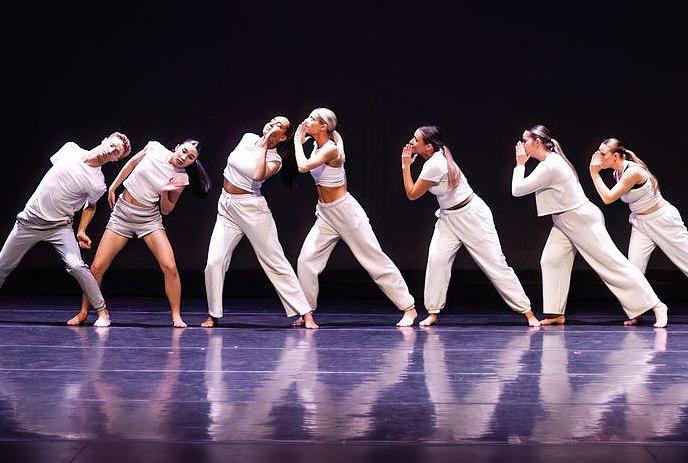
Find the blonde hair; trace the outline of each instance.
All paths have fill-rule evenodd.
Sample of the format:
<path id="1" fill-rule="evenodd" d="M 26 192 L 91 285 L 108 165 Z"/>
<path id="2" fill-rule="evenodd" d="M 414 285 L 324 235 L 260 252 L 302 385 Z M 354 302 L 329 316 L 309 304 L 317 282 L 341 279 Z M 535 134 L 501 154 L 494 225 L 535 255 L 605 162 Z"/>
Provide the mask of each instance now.
<path id="1" fill-rule="evenodd" d="M 327 126 L 327 132 L 330 139 L 334 142 L 338 149 L 340 156 L 343 162 L 345 156 L 344 149 L 344 143 L 342 137 L 336 129 L 337 125 L 337 118 L 334 112 L 327 108 L 321 107 L 314 109 L 311 113 L 312 116 Z"/>

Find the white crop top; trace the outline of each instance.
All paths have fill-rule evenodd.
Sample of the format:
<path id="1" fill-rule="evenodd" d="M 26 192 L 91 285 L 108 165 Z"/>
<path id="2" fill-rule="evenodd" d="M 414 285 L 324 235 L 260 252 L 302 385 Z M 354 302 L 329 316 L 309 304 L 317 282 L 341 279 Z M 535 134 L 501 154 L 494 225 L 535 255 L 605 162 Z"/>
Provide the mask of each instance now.
<path id="1" fill-rule="evenodd" d="M 262 181 L 254 181 L 253 176 L 256 166 L 258 158 L 263 149 L 255 144 L 262 138 L 260 136 L 250 133 L 246 133 L 233 151 L 229 155 L 227 161 L 227 165 L 223 172 L 223 177 L 236 186 L 243 190 L 251 192 L 255 195 L 260 195 Z M 277 162 L 281 164 L 282 159 L 277 152 L 275 148 L 266 150 L 266 162 Z"/>
<path id="2" fill-rule="evenodd" d="M 453 188 L 449 188 L 448 177 L 448 169 L 447 160 L 441 149 L 432 155 L 424 164 L 419 177 L 420 178 L 428 181 L 435 182 L 435 185 L 429 188 L 430 193 L 434 194 L 437 198 L 440 209 L 447 209 L 457 205 L 469 197 L 473 192 L 466 178 L 462 171 L 458 184 Z"/>
<path id="3" fill-rule="evenodd" d="M 636 185 L 626 193 L 619 198 L 628 205 L 632 213 L 640 213 L 646 211 L 659 202 L 662 198 L 661 193 L 654 189 L 646 168 L 632 161 L 624 161 L 624 172 L 630 167 L 638 166 L 645 171 L 645 182 L 640 185 Z M 614 176 L 618 183 L 621 177 L 615 172 Z"/>
<path id="4" fill-rule="evenodd" d="M 525 177 L 525 165 L 518 165 L 513 169 L 512 184 L 512 195 L 518 197 L 535 192 L 538 216 L 555 214 L 575 209 L 586 203 L 588 200 L 574 172 L 567 162 L 558 154 L 551 151 L 544 160 L 540 162 L 529 176 Z"/>
<path id="5" fill-rule="evenodd" d="M 146 205 L 155 205 L 160 199 L 160 195 L 164 186 L 166 185 L 173 179 L 177 182 L 185 185 L 189 184 L 188 176 L 183 168 L 174 167 L 169 161 L 173 153 L 156 141 L 150 141 L 145 148 L 145 155 L 136 166 L 128 177 L 123 183 L 128 192 L 139 202 Z"/>
<path id="6" fill-rule="evenodd" d="M 337 187 L 346 184 L 346 175 L 344 167 L 344 157 L 343 153 L 340 153 L 341 159 L 341 165 L 338 167 L 333 167 L 326 164 L 323 164 L 311 170 L 310 172 L 315 182 L 315 184 L 327 187 Z M 318 148 L 314 142 L 314 148 L 311 154 L 311 158 L 318 154 L 318 153 L 335 144 L 332 140 L 328 140 L 322 147 Z"/>

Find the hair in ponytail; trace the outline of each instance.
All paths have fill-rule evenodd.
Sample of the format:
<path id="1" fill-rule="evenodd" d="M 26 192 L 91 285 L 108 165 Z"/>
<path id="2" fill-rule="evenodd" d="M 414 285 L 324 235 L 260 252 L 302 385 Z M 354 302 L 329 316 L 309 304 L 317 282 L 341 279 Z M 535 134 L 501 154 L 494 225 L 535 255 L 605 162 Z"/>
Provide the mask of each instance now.
<path id="1" fill-rule="evenodd" d="M 280 171 L 280 173 L 283 185 L 290 188 L 297 186 L 296 181 L 298 177 L 299 173 L 295 155 L 294 138 L 294 131 L 290 121 L 290 123 L 286 133 L 287 139 L 274 146 L 282 160 L 282 165 Z"/>
<path id="2" fill-rule="evenodd" d="M 639 158 L 635 153 L 625 147 L 621 141 L 621 140 L 614 138 L 610 138 L 603 141 L 603 144 L 607 145 L 611 149 L 613 153 L 619 154 L 623 159 L 631 161 L 639 165 L 645 169 L 648 174 L 655 193 L 659 193 L 660 191 L 658 180 L 650 170 L 646 163 Z"/>
<path id="3" fill-rule="evenodd" d="M 444 139 L 438 126 L 424 126 L 417 129 L 421 134 L 424 142 L 430 144 L 436 152 L 437 151 L 442 150 L 447 162 L 448 175 L 448 184 L 450 189 L 457 186 L 461 177 L 461 172 L 457 164 L 453 158 L 451 151 L 448 146 L 444 143 Z"/>
<path id="4" fill-rule="evenodd" d="M 577 180 L 579 179 L 578 175 L 574 166 L 566 156 L 558 141 L 550 136 L 550 132 L 544 125 L 536 125 L 527 130 L 529 132 L 536 138 L 540 140 L 545 148 L 560 155 L 571 168 Z"/>
<path id="5" fill-rule="evenodd" d="M 327 132 L 330 139 L 334 142 L 338 149 L 340 158 L 342 162 L 345 160 L 344 143 L 342 137 L 336 129 L 337 125 L 337 118 L 334 112 L 327 108 L 315 108 L 311 113 L 312 116 L 327 126 Z"/>
<path id="6" fill-rule="evenodd" d="M 195 194 L 201 198 L 206 198 L 211 186 L 211 182 L 206 171 L 198 159 L 197 157 L 196 160 L 190 165 L 185 167 L 185 170 L 189 178 L 189 183 L 190 187 Z M 200 154 L 200 143 L 196 140 L 188 139 L 183 142 L 186 143 L 190 143 L 196 150 L 197 154 Z"/>

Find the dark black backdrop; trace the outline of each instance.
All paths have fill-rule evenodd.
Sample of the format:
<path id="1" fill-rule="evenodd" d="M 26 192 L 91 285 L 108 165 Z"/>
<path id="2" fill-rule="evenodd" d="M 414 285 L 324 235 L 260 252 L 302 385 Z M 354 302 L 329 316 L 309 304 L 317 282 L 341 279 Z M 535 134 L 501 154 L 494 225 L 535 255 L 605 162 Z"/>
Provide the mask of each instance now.
<path id="1" fill-rule="evenodd" d="M 211 7 L 196 2 L 79 4 L 58 2 L 50 5 L 17 2 L 4 7 L 4 173 L 0 188 L 0 228 L 5 234 L 49 165 L 48 157 L 69 139 L 90 148 L 112 129 L 128 133 L 136 150 L 152 139 L 171 147 L 188 136 L 202 142 L 201 158 L 215 183 L 209 198 L 201 201 L 186 191 L 175 212 L 164 220 L 181 270 L 189 275 L 184 286 L 202 295 L 202 276 L 226 156 L 244 131 L 259 131 L 266 119 L 283 113 L 296 123 L 319 105 L 335 110 L 346 145 L 349 188 L 366 210 L 383 247 L 403 271 L 416 276 L 412 286 L 420 287 L 437 204 L 431 194 L 411 204 L 402 192 L 399 151 L 418 125 L 439 123 L 472 187 L 492 208 L 507 260 L 521 273 L 535 272 L 551 220 L 536 218 L 533 196 L 516 199 L 509 194 L 514 144 L 526 126 L 540 122 L 551 128 L 576 166 L 588 197 L 603 208 L 611 235 L 625 252 L 630 231 L 625 204 L 602 205 L 587 174 L 588 158 L 604 137 L 619 136 L 648 163 L 660 180 L 664 195 L 686 216 L 688 201 L 685 171 L 686 40 L 678 12 L 665 7 L 573 2 L 566 4 L 524 2 L 509 6 L 422 2 L 402 7 L 396 2 L 365 2 L 244 3 Z M 276 178 L 264 186 L 288 258 L 294 265 L 303 239 L 312 224 L 315 196 L 311 178 L 303 175 L 296 189 L 286 190 Z M 22 287 L 43 268 L 55 273 L 60 260 L 48 246 L 38 246 L 27 255 L 5 290 Z M 156 264 L 140 243 L 132 243 L 113 264 L 114 275 L 150 274 Z M 659 251 L 650 262 L 650 271 L 683 285 L 686 281 Z M 231 268 L 257 274 L 258 264 L 245 241 L 236 251 Z M 343 244 L 334 252 L 328 268 L 346 270 L 360 268 Z M 97 242 L 109 215 L 104 198 L 89 233 Z M 476 269 L 464 251 L 455 262 L 458 269 Z M 104 168 L 107 180 L 112 181 L 120 165 Z M 588 268 L 579 260 L 576 268 Z"/>

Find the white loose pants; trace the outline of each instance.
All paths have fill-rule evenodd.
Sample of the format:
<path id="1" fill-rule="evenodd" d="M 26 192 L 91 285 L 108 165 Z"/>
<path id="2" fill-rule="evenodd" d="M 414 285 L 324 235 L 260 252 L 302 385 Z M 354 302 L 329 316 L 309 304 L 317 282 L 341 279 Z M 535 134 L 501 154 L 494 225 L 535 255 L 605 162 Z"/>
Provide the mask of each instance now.
<path id="1" fill-rule="evenodd" d="M 369 222 L 369 218 L 354 197 L 348 193 L 341 198 L 330 203 L 318 203 L 316 209 L 316 221 L 305 239 L 298 260 L 297 275 L 311 308 L 316 309 L 319 289 L 318 276 L 324 269 L 331 253 L 340 238 L 346 243 L 358 261 L 370 275 L 378 286 L 400 311 L 414 306 L 414 301 L 400 272 L 391 260 L 382 250 Z"/>
<path id="2" fill-rule="evenodd" d="M 463 244 L 473 259 L 490 280 L 509 307 L 513 310 L 522 314 L 531 310 L 530 301 L 526 295 L 521 284 L 512 268 L 507 264 L 494 223 L 493 216 L 490 209 L 480 197 L 474 194 L 473 199 L 465 206 L 457 210 L 441 210 L 430 244 L 426 271 L 424 297 L 426 310 L 430 313 L 439 313 L 445 306 L 447 289 L 451 278 L 452 265 L 458 251 Z"/>
<path id="3" fill-rule="evenodd" d="M 659 299 L 644 276 L 618 249 L 606 230 L 604 218 L 598 207 L 589 201 L 578 208 L 558 214 L 552 214 L 554 224 L 542 253 L 541 264 L 543 283 L 543 308 L 545 314 L 564 314 L 569 290 L 571 273 L 576 252 L 580 252 L 584 259 L 595 271 L 620 302 L 629 319 L 642 314 L 659 303 Z"/>
<path id="4" fill-rule="evenodd" d="M 244 235 L 248 238 L 262 267 L 275 288 L 288 316 L 302 315 L 311 311 L 294 271 L 285 256 L 279 240 L 275 223 L 264 197 L 249 195 L 231 195 L 223 190 L 218 202 L 218 213 L 216 223 L 210 240 L 207 263 L 205 270 L 205 281 L 207 298 L 210 316 L 219 318 L 223 316 L 222 298 L 225 274 L 229 266 L 233 250 Z"/>
<path id="5" fill-rule="evenodd" d="M 658 246 L 666 255 L 684 274 L 688 277 L 688 232 L 677 208 L 667 202 L 658 211 L 645 215 L 631 214 L 629 218 L 632 228 L 628 254 L 629 260 L 644 273 L 646 269 L 652 251 Z"/>

